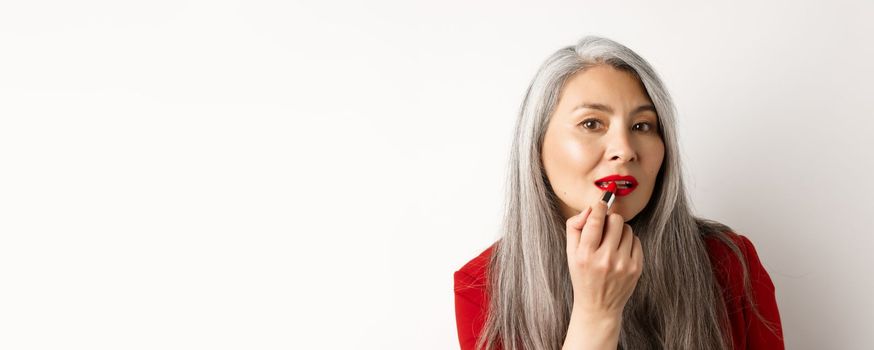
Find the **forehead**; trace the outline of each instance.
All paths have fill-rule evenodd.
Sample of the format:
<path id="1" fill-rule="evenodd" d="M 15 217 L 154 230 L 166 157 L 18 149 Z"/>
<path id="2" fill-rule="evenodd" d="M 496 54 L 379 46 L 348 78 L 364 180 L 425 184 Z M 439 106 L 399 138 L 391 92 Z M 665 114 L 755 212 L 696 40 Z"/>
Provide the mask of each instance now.
<path id="1" fill-rule="evenodd" d="M 632 104 L 636 105 L 651 102 L 642 83 L 633 73 L 617 69 L 608 65 L 598 65 L 576 73 L 569 78 L 562 89 L 559 105 L 576 104 L 582 102 L 614 105 L 619 108 Z"/>

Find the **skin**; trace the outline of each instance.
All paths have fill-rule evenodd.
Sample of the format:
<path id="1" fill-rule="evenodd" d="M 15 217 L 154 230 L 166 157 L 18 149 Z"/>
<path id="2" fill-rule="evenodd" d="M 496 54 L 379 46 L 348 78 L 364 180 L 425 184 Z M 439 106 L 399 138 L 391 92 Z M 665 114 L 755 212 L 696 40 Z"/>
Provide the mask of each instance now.
<path id="1" fill-rule="evenodd" d="M 616 349 L 622 322 L 622 311 L 633 291 L 643 269 L 644 257 L 640 241 L 626 221 L 637 215 L 650 199 L 664 155 L 664 145 L 657 129 L 657 116 L 645 89 L 633 74 L 605 65 L 599 65 L 577 73 L 569 79 L 563 89 L 555 112 L 551 117 L 546 133 L 542 153 L 544 168 L 553 190 L 559 198 L 561 210 L 566 219 L 567 257 L 574 298 L 570 322 L 563 349 Z M 604 191 L 594 184 L 595 180 L 611 174 L 632 175 L 640 184 L 629 196 L 617 197 L 609 213 L 601 197 Z M 601 104 L 604 108 L 575 108 L 582 104 Z"/>
<path id="2" fill-rule="evenodd" d="M 577 73 L 566 82 L 555 111 L 548 124 L 542 149 L 542 162 L 551 186 L 558 198 L 563 217 L 567 219 L 579 213 L 593 204 L 604 191 L 593 184 L 595 180 L 614 174 L 634 176 L 640 185 L 630 194 L 623 197 L 617 197 L 610 211 L 630 220 L 644 208 L 650 199 L 664 156 L 664 144 L 658 132 L 658 119 L 655 110 L 634 111 L 641 106 L 653 105 L 640 81 L 630 73 L 618 70 L 608 65 L 599 65 Z M 599 104 L 609 107 L 612 112 L 588 108 L 575 109 L 581 104 Z"/>

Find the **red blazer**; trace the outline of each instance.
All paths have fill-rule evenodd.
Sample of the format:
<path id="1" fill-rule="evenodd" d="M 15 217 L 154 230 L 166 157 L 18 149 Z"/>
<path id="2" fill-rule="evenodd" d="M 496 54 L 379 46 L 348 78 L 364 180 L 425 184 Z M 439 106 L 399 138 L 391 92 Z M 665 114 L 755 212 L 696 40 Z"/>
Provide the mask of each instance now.
<path id="1" fill-rule="evenodd" d="M 739 246 L 750 269 L 751 284 L 753 295 L 762 316 L 774 325 L 775 333 L 771 333 L 749 309 L 750 304 L 743 292 L 742 267 L 739 260 L 725 244 L 709 235 L 705 240 L 716 277 L 723 290 L 724 299 L 730 321 L 732 341 L 735 349 L 784 349 L 782 334 L 782 327 L 775 297 L 775 289 L 770 277 L 761 263 L 753 245 L 745 236 L 734 233 L 728 234 Z M 477 339 L 482 329 L 488 305 L 489 296 L 486 287 L 487 264 L 494 244 L 454 273 L 455 304 L 458 334 L 460 345 L 463 350 L 474 350 Z"/>

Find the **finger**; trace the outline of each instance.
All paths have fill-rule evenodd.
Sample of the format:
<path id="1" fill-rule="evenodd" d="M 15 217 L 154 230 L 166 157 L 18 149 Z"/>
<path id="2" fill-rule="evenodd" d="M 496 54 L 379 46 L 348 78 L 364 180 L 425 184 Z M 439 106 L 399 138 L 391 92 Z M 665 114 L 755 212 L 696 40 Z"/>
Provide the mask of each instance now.
<path id="1" fill-rule="evenodd" d="M 624 223 L 622 237 L 619 247 L 620 256 L 630 258 L 634 244 L 634 235 L 631 226 Z"/>
<path id="2" fill-rule="evenodd" d="M 606 225 L 604 229 L 604 236 L 601 245 L 598 249 L 608 249 L 614 251 L 618 250 L 619 245 L 622 235 L 624 220 L 620 214 L 609 214 L 607 216 Z"/>
<path id="3" fill-rule="evenodd" d="M 578 214 L 568 219 L 566 223 L 567 243 L 567 247 L 569 251 L 575 250 L 579 245 L 581 231 L 591 210 L 591 206 Z"/>
<path id="4" fill-rule="evenodd" d="M 606 212 L 607 210 L 606 203 L 599 199 L 591 208 L 591 212 L 589 213 L 581 233 L 579 248 L 588 250 L 589 251 L 594 251 L 598 249 L 602 239 Z"/>

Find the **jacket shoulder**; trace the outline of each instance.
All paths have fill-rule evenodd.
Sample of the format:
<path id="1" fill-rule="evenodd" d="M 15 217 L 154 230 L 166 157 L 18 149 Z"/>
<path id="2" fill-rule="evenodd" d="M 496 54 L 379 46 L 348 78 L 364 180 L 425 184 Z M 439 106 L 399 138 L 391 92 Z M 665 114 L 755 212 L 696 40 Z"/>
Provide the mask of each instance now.
<path id="1" fill-rule="evenodd" d="M 744 269 L 748 273 L 754 288 L 760 288 L 773 291 L 774 287 L 758 255 L 756 248 L 749 238 L 736 232 L 722 232 L 721 238 L 719 234 L 710 234 L 704 238 L 713 268 L 715 274 L 720 284 L 729 293 L 730 297 L 739 297 L 743 292 L 743 279 Z M 738 250 L 739 257 L 732 247 L 726 241 L 731 241 Z"/>
<path id="2" fill-rule="evenodd" d="M 456 291 L 468 288 L 480 288 L 486 285 L 488 265 L 496 244 L 492 244 L 475 257 L 463 265 L 461 268 L 454 272 L 455 286 Z"/>
<path id="3" fill-rule="evenodd" d="M 775 292 L 775 287 L 752 242 L 746 236 L 732 232 L 723 232 L 723 235 L 705 236 L 715 276 L 723 291 L 723 296 L 732 327 L 733 342 L 736 348 L 784 349 L 781 322 Z M 748 275 L 751 295 L 747 296 L 744 292 L 744 272 Z M 741 259 L 725 241 L 726 239 L 738 247 Z M 753 312 L 754 307 L 759 315 Z"/>

